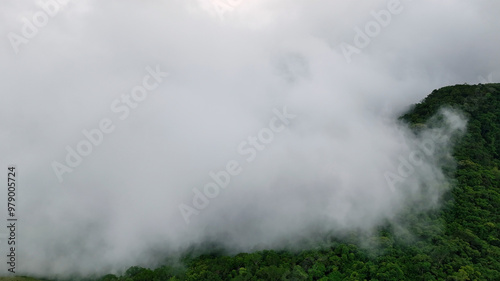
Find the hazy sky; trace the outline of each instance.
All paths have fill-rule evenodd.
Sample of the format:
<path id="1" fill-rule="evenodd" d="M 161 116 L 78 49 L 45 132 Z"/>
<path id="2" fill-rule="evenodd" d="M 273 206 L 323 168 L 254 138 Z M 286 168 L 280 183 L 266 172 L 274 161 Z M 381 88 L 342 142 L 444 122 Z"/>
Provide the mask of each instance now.
<path id="1" fill-rule="evenodd" d="M 17 226 L 18 271 L 27 274 L 111 272 L 135 264 L 148 264 L 149 249 L 171 251 L 208 240 L 216 240 L 235 250 L 249 250 L 255 247 L 277 247 L 283 242 L 308 237 L 310 230 L 339 231 L 370 228 L 397 215 L 406 204 L 427 202 L 421 209 L 439 206 L 439 196 L 447 182 L 440 169 L 449 152 L 448 137 L 462 133 L 466 123 L 457 112 L 443 111 L 449 122 L 413 138 L 394 119 L 410 105 L 419 101 L 435 89 L 451 84 L 496 82 L 500 81 L 500 4 L 496 1 L 406 1 L 248 0 L 50 1 L 6 1 L 0 2 L 0 117 L 0 181 L 7 182 L 7 164 L 18 165 Z M 0 218 L 6 218 L 6 190 L 1 191 Z M 6 240 L 0 241 L 1 257 L 7 250 Z M 7 272 L 3 261 L 0 272 Z"/>

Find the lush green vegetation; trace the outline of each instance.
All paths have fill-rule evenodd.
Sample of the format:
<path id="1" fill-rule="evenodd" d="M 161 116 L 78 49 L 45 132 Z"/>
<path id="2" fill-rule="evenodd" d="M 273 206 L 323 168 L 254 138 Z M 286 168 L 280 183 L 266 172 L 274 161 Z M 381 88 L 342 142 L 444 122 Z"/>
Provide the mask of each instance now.
<path id="1" fill-rule="evenodd" d="M 355 233 L 342 238 L 325 237 L 325 242 L 312 249 L 297 252 L 289 251 L 263 251 L 226 256 L 223 251 L 213 251 L 200 255 L 186 254 L 182 260 L 183 265 L 167 265 L 154 269 L 131 267 L 121 276 L 107 275 L 98 280 L 300 280 L 500 280 L 500 154 L 500 84 L 482 85 L 457 85 L 436 90 L 401 118 L 418 128 L 444 105 L 462 110 L 469 120 L 467 132 L 455 148 L 454 155 L 458 163 L 457 169 L 451 172 L 456 180 L 453 187 L 444 200 L 444 207 L 439 210 L 423 213 L 409 209 L 400 219 L 409 231 L 405 233 L 397 232 L 390 223 L 380 227 L 370 239 L 376 247 L 361 247 Z"/>
<path id="2" fill-rule="evenodd" d="M 26 277 L 21 276 L 17 276 L 15 277 L 0 277 L 0 281 L 38 281 L 37 279 Z"/>

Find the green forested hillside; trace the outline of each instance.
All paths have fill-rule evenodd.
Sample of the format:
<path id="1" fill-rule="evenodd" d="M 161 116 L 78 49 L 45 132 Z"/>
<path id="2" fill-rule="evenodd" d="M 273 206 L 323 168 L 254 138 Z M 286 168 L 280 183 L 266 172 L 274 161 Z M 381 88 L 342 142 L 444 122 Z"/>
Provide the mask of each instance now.
<path id="1" fill-rule="evenodd" d="M 202 255 L 186 254 L 183 260 L 184 266 L 166 265 L 156 269 L 133 267 L 127 270 L 123 276 L 107 275 L 99 280 L 500 280 L 500 84 L 483 85 L 457 85 L 436 90 L 400 118 L 414 125 L 424 123 L 443 106 L 461 109 L 468 119 L 468 130 L 456 146 L 454 153 L 458 166 L 453 175 L 456 179 L 453 188 L 446 196 L 443 208 L 432 212 L 420 213 L 409 210 L 401 218 L 407 225 L 411 235 L 396 233 L 390 223 L 380 227 L 375 236 L 370 237 L 379 247 L 369 249 L 359 246 L 355 233 L 342 239 L 325 237 L 325 242 L 315 248 L 299 252 L 283 251 L 263 251 L 226 256 L 223 251 L 212 251 Z"/>

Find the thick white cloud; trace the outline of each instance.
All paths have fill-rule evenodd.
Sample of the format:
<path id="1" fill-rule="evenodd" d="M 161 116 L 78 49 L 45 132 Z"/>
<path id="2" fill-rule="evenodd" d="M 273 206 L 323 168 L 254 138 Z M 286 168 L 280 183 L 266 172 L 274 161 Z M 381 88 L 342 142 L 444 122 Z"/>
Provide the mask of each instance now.
<path id="1" fill-rule="evenodd" d="M 29 274 L 57 274 L 106 272 L 148 261 L 151 248 L 170 251 L 213 239 L 240 251 L 259 246 L 271 247 L 309 235 L 309 230 L 340 231 L 369 228 L 397 215 L 406 203 L 429 202 L 423 209 L 436 206 L 446 180 L 440 171 L 441 159 L 450 152 L 434 142 L 436 150 L 425 156 L 422 163 L 392 190 L 385 177 L 387 172 L 397 173 L 402 158 L 407 159 L 425 142 L 434 141 L 429 134 L 413 137 L 394 121 L 396 116 L 436 88 L 455 83 L 485 83 L 478 78 L 499 79 L 499 4 L 492 1 L 400 1 L 398 9 L 362 49 L 347 61 L 342 50 L 343 43 L 355 46 L 356 27 L 364 30 L 381 10 L 385 10 L 396 1 L 233 1 L 234 7 L 218 12 L 209 0 L 187 1 L 70 1 L 65 5 L 46 6 L 51 15 L 44 17 L 46 1 L 3 1 L 0 5 L 1 62 L 0 147 L 0 168 L 15 162 L 19 168 L 18 202 L 18 271 Z M 193 207 L 193 188 L 200 190 L 213 180 L 208 173 L 224 170 L 231 159 L 239 163 L 242 171 L 202 210 L 186 224 L 179 210 L 180 203 Z M 71 173 L 64 173 L 60 183 L 51 165 L 55 161 L 65 165 L 66 145 L 74 149 L 85 138 L 81 131 L 95 129 L 107 117 L 115 127 Z M 110 107 L 137 86 L 142 85 L 148 67 L 170 73 L 127 117 Z M 285 130 L 269 134 L 270 121 L 285 107 L 293 116 Z M 268 141 L 250 160 L 248 136 L 260 136 Z M 463 119 L 440 128 L 448 136 L 463 129 Z M 24 18 L 31 22 L 34 14 L 43 25 L 31 31 Z M 5 240 L 1 241 L 2 253 L 6 251 Z M 0 178 L 6 183 L 6 169 Z M 430 186 L 430 191 L 422 192 L 424 185 Z M 452 120 L 456 113 L 446 112 Z M 6 211 L 6 199 L 0 205 Z M 248 153 L 238 153 L 239 146 Z"/>

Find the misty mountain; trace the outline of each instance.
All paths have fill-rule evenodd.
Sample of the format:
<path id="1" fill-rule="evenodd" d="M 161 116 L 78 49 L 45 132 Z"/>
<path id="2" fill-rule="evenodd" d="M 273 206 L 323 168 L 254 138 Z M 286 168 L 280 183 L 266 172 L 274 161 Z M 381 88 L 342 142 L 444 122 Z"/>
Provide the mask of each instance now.
<path id="1" fill-rule="evenodd" d="M 236 253 L 229 253 L 223 243 L 203 243 L 184 249 L 179 256 L 164 256 L 162 265 L 149 269 L 147 265 L 130 267 L 127 271 L 117 276 L 112 274 L 87 280 L 261 280 L 500 280 L 500 84 L 456 85 L 435 90 L 419 103 L 412 107 L 398 119 L 408 125 L 414 140 L 434 129 L 442 128 L 447 114 L 439 114 L 445 109 L 461 116 L 467 123 L 464 133 L 456 135 L 447 145 L 453 144 L 452 157 L 456 160 L 452 166 L 446 161 L 441 162 L 444 174 L 450 177 L 450 187 L 444 191 L 441 204 L 429 209 L 423 209 L 410 203 L 401 214 L 374 227 L 371 232 L 351 230 L 341 234 L 317 229 L 314 235 L 277 248 Z M 424 193 L 439 187 L 427 183 L 418 195 L 426 199 Z M 440 154 L 443 161 L 447 156 L 440 152 L 436 137 L 433 153 Z M 423 142 L 422 151 L 430 148 L 429 142 Z M 445 134 L 440 137 L 451 137 Z"/>
<path id="2" fill-rule="evenodd" d="M 109 273 L 127 279 L 170 279 L 289 279 L 403 279 L 417 274 L 424 279 L 496 279 L 497 207 L 494 203 L 499 150 L 495 99 L 500 79 L 500 32 L 499 1 L 371 0 L 251 0 L 113 0 L 105 1 L 31 0 L 25 1 L 7 0 L 0 3 L 0 98 L 0 160 L 4 185 L 0 198 L 2 225 L 0 232 L 0 276 L 34 276 L 63 280 L 98 279 Z"/>

